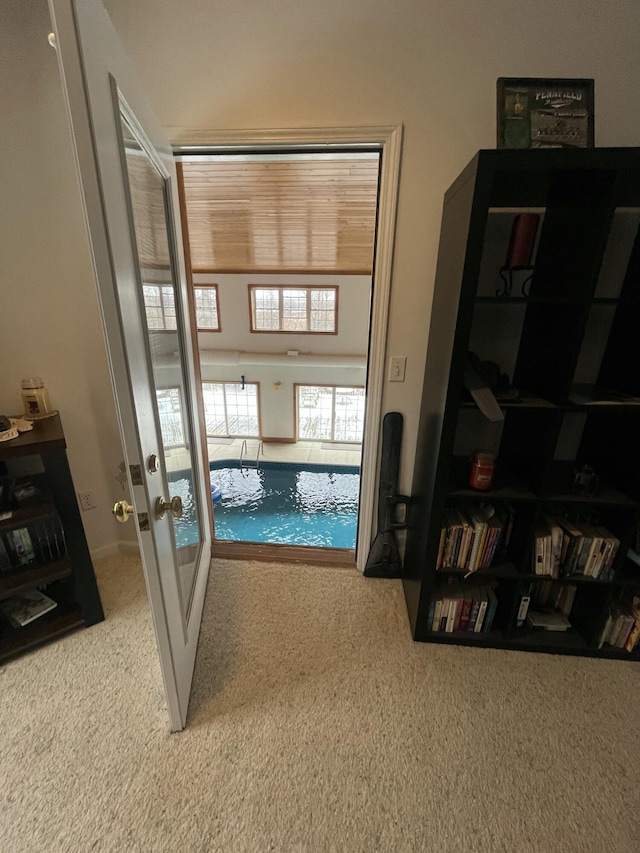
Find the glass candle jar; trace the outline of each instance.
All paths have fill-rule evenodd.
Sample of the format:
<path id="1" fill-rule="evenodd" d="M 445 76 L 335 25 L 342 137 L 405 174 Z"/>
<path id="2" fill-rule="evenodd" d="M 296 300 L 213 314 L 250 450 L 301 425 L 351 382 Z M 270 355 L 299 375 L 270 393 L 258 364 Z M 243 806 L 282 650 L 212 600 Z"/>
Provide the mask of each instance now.
<path id="1" fill-rule="evenodd" d="M 470 459 L 469 486 L 474 489 L 484 491 L 490 490 L 493 484 L 495 460 L 495 454 L 489 451 L 476 450 Z"/>
<path id="2" fill-rule="evenodd" d="M 49 416 L 53 413 L 50 407 L 48 394 L 47 390 L 44 386 L 43 380 L 39 377 L 32 377 L 21 380 L 23 406 L 25 419 L 34 420 Z"/>

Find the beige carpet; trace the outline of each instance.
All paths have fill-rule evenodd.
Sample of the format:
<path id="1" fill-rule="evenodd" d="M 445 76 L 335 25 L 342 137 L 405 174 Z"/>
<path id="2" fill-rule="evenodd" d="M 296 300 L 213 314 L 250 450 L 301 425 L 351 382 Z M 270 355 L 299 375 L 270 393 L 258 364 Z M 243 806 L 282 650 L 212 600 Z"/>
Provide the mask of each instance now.
<path id="1" fill-rule="evenodd" d="M 210 579 L 188 728 L 178 735 L 169 735 L 140 563 L 132 557 L 103 559 L 96 564 L 107 620 L 5 665 L 0 672 L 0 850 L 15 853 L 26 851 L 225 851 L 393 852 L 505 851 L 626 853 L 639 849 L 640 669 L 638 664 L 414 644 L 410 639 L 399 581 L 365 580 L 351 570 L 218 561 Z"/>

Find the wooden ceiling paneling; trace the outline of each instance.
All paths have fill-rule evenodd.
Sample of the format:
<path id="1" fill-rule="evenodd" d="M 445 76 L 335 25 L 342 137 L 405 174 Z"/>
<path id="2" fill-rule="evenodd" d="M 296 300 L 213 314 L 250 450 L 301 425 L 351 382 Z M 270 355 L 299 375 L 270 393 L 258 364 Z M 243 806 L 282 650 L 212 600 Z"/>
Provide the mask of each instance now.
<path id="1" fill-rule="evenodd" d="M 193 272 L 260 272 L 276 271 L 358 273 L 370 273 L 372 268 L 378 181 L 378 156 L 350 158 L 346 154 L 344 158 L 238 160 L 233 158 L 211 161 L 184 161 L 182 167 L 191 259 Z"/>

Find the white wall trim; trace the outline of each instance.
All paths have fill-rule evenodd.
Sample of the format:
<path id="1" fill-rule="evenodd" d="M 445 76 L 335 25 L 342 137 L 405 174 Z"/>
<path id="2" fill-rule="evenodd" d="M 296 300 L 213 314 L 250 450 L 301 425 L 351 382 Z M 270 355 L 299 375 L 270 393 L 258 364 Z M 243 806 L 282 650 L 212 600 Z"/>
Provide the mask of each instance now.
<path id="1" fill-rule="evenodd" d="M 307 148 L 315 150 L 377 148 L 381 153 L 381 165 L 374 265 L 367 389 L 367 406 L 365 418 L 365 434 L 362 456 L 360 506 L 357 542 L 357 568 L 363 572 L 371 545 L 376 505 L 379 463 L 387 332 L 401 153 L 402 125 L 369 127 L 250 130 L 208 130 L 173 127 L 164 127 L 176 153 L 221 153 L 226 149 L 254 151 L 268 147 L 269 151 Z"/>
<path id="2" fill-rule="evenodd" d="M 140 551 L 137 541 L 118 540 L 109 543 L 98 548 L 90 549 L 90 555 L 92 560 L 97 560 L 117 554 L 132 554 L 139 555 Z"/>
<path id="3" fill-rule="evenodd" d="M 119 540 L 117 544 L 119 552 L 126 554 L 131 554 L 140 555 L 140 550 L 139 545 L 137 541 L 127 540 Z"/>

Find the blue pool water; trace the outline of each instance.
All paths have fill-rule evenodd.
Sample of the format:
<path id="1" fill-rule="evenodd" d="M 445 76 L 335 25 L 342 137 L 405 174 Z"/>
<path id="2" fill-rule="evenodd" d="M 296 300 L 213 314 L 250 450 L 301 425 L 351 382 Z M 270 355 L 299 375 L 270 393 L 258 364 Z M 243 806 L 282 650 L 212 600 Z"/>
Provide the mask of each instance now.
<path id="1" fill-rule="evenodd" d="M 214 462 L 211 467 L 211 483 L 221 489 L 222 497 L 214 503 L 215 534 L 217 539 L 237 541 L 342 548 L 355 548 L 360 475 L 358 467 L 336 466 L 329 467 L 304 464 L 261 462 L 260 469 L 250 468 L 241 469 L 229 461 L 217 466 Z"/>

